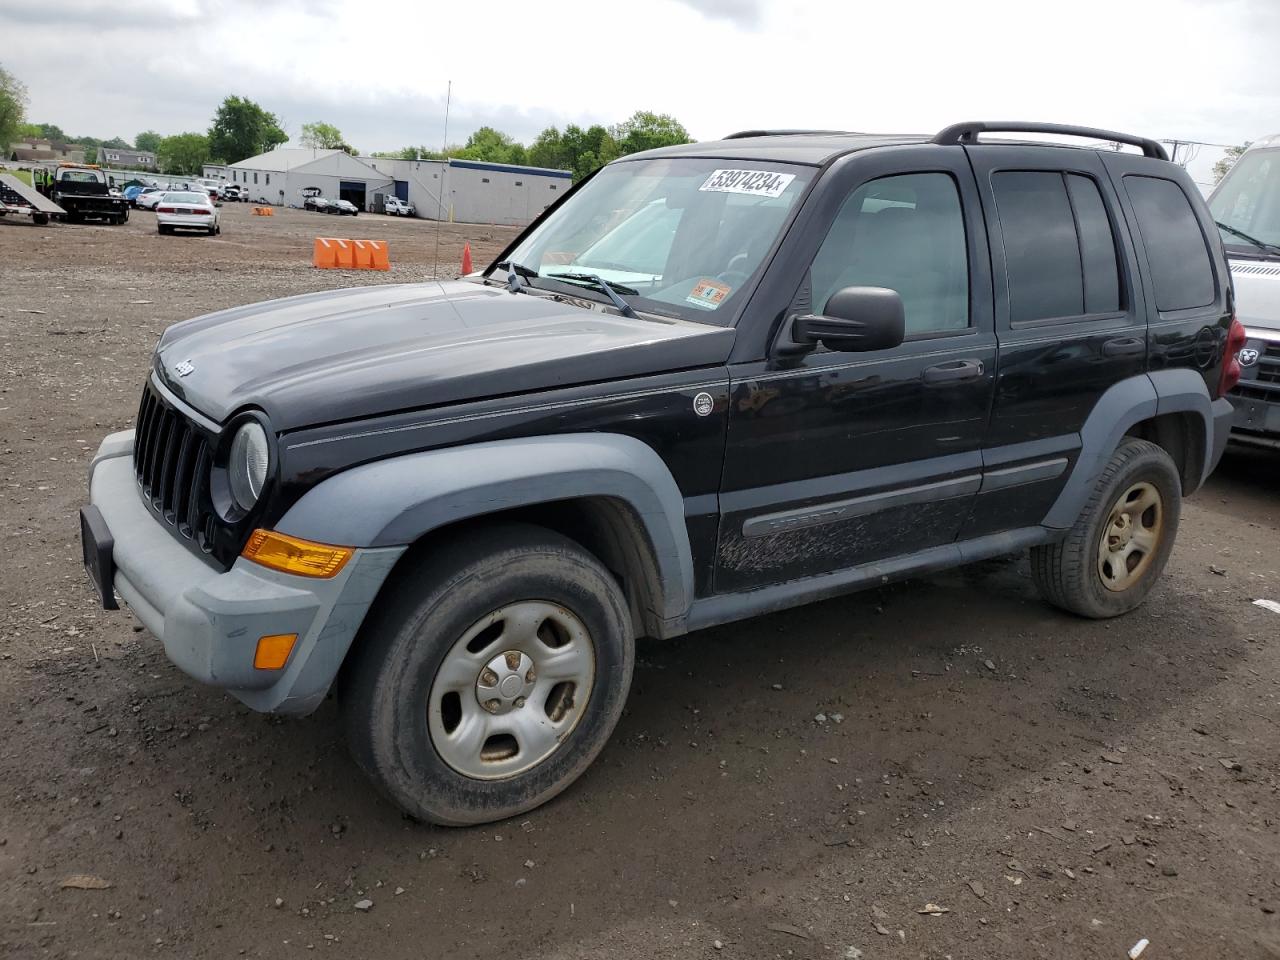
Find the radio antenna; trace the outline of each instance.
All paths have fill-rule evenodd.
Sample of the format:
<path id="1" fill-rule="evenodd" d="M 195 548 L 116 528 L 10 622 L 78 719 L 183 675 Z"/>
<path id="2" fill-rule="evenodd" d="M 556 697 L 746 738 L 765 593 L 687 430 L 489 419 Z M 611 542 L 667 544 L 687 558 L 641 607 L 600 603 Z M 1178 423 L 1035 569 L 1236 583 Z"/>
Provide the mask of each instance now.
<path id="1" fill-rule="evenodd" d="M 440 180 L 437 190 L 437 196 L 438 204 L 435 237 L 435 248 L 433 260 L 433 273 L 438 281 L 438 264 L 441 224 L 443 213 L 443 191 L 447 175 L 448 165 L 447 149 L 448 145 L 448 125 L 451 101 L 451 80 L 449 80 L 447 89 L 442 148 L 442 163 Z"/>

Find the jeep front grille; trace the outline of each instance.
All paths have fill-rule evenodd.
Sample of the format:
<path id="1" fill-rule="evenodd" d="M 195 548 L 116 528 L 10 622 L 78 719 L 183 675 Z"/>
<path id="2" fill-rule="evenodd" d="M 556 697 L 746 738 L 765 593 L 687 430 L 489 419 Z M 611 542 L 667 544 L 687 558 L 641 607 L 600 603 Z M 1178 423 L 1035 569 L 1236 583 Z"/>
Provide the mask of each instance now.
<path id="1" fill-rule="evenodd" d="M 181 537 L 194 542 L 207 553 L 214 517 L 209 499 L 208 480 L 211 462 L 210 441 L 197 425 L 163 398 L 149 381 L 144 391 L 137 419 L 133 463 L 143 499 L 161 520 L 175 529 Z"/>

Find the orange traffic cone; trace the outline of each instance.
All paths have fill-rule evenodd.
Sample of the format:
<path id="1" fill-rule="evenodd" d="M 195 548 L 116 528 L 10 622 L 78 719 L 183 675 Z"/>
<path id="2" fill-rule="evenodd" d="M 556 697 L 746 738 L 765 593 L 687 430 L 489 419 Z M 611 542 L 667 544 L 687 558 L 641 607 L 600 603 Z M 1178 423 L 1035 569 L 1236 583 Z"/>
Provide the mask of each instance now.
<path id="1" fill-rule="evenodd" d="M 473 270 L 471 254 L 469 242 L 465 242 L 462 255 L 461 272 L 463 276 L 471 274 Z"/>

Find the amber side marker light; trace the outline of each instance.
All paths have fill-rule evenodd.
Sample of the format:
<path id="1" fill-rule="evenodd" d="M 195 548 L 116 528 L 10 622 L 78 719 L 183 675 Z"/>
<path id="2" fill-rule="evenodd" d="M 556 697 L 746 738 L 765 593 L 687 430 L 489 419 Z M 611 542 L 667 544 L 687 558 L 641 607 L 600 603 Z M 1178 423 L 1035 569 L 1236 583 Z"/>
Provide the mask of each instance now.
<path id="1" fill-rule="evenodd" d="M 277 670 L 282 668 L 287 661 L 297 639 L 297 633 L 277 635 L 268 635 L 260 637 L 257 643 L 254 660 L 254 669 L 267 670 Z"/>
<path id="2" fill-rule="evenodd" d="M 260 529 L 254 531 L 242 552 L 244 558 L 269 568 L 292 574 L 316 578 L 331 578 L 341 571 L 354 553 L 354 549 L 308 541 L 268 530 Z"/>

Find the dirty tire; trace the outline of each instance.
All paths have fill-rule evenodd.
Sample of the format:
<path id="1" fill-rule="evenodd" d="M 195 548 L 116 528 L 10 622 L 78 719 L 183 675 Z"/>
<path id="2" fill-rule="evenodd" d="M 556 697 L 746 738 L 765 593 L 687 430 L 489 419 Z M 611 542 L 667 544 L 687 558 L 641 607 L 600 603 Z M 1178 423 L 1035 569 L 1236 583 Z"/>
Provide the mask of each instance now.
<path id="1" fill-rule="evenodd" d="M 577 779 L 601 751 L 621 714 L 633 674 L 634 642 L 628 608 L 618 584 L 598 560 L 569 539 L 535 525 L 509 524 L 474 531 L 461 539 L 427 550 L 404 571 L 397 571 L 362 628 L 340 681 L 339 693 L 350 749 L 361 768 L 392 800 L 413 817 L 446 826 L 472 825 L 514 817 L 549 801 Z M 479 779 L 461 774 L 445 761 L 433 742 L 427 713 L 435 678 L 458 641 L 482 619 L 507 605 L 536 599 L 565 607 L 585 625 L 594 655 L 594 682 L 574 727 L 548 757 L 530 768 L 501 779 Z"/>
<path id="2" fill-rule="evenodd" d="M 1102 472 L 1088 501 L 1068 534 L 1061 542 L 1033 548 L 1030 556 L 1033 579 L 1044 600 L 1054 605 L 1087 618 L 1102 619 L 1127 613 L 1141 604 L 1160 576 L 1173 548 L 1180 516 L 1181 482 L 1176 468 L 1165 449 L 1147 441 L 1130 438 L 1121 443 Z M 1122 497 L 1141 485 L 1156 489 L 1160 499 L 1160 527 L 1158 539 L 1139 575 L 1122 590 L 1109 589 L 1100 570 L 1100 546 Z"/>

